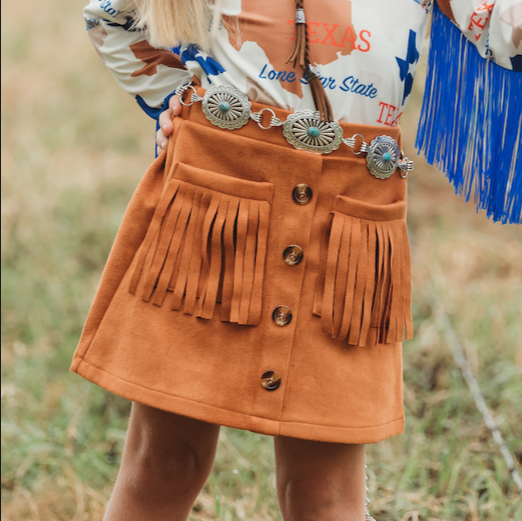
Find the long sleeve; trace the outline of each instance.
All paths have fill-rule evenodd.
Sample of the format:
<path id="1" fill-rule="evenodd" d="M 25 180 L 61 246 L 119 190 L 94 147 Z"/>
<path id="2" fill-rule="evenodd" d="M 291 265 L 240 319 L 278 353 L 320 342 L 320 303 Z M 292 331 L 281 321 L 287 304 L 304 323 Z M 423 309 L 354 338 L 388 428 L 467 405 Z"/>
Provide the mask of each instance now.
<path id="1" fill-rule="evenodd" d="M 476 47 L 482 57 L 489 59 L 505 69 L 518 71 L 522 71 L 522 0 L 437 0 L 443 13 L 455 22 L 464 36 Z"/>
<path id="2" fill-rule="evenodd" d="M 89 36 L 102 60 L 111 71 L 122 88 L 133 96 L 145 112 L 156 119 L 167 101 L 178 86 L 191 80 L 191 75 L 186 69 L 178 55 L 168 50 L 155 48 L 150 45 L 143 31 L 136 30 L 133 25 L 136 9 L 131 0 L 91 0 L 84 10 L 84 15 Z"/>

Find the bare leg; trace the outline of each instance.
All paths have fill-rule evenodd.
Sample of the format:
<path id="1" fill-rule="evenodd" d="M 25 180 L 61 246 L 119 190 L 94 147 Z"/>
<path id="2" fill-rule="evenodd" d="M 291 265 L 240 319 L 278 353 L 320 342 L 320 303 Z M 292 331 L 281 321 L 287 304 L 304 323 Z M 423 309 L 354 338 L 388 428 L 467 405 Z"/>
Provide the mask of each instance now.
<path id="1" fill-rule="evenodd" d="M 278 497 L 284 521 L 363 521 L 365 504 L 365 478 L 364 445 L 353 445 L 319 442 L 283 437 L 278 437 L 274 440 L 276 457 Z"/>
<path id="2" fill-rule="evenodd" d="M 197 496 L 205 483 L 213 465 L 220 427 L 134 403 L 132 410 L 127 438 L 125 444 L 122 463 L 113 493 L 103 521 L 185 521 Z"/>

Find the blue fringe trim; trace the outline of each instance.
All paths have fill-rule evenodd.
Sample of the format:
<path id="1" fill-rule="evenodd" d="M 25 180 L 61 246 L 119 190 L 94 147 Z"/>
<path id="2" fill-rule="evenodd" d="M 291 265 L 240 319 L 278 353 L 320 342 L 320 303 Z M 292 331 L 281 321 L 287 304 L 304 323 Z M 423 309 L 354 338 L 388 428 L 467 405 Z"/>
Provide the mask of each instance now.
<path id="1" fill-rule="evenodd" d="M 488 218 L 504 223 L 522 224 L 522 73 L 507 70 L 481 57 L 477 50 L 435 4 L 433 14 L 427 77 L 423 103 L 415 146 L 418 151 L 423 151 L 428 163 L 436 166 L 444 172 L 455 188 L 455 192 L 468 202 L 472 194 L 478 210 L 486 210 Z"/>

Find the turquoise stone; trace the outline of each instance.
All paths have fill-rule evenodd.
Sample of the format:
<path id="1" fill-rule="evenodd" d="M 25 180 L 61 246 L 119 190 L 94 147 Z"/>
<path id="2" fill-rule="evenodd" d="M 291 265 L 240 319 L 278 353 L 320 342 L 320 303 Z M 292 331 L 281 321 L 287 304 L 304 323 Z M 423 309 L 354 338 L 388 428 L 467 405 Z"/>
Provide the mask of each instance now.
<path id="1" fill-rule="evenodd" d="M 231 105 L 227 102 L 226 101 L 222 101 L 219 105 L 220 110 L 225 112 L 229 110 L 230 106 Z"/>
<path id="2" fill-rule="evenodd" d="M 387 152 L 383 155 L 383 160 L 386 162 L 390 162 L 392 159 L 391 153 Z"/>
<path id="3" fill-rule="evenodd" d="M 318 137 L 320 134 L 320 132 L 318 128 L 316 127 L 309 127 L 308 131 L 307 132 L 310 137 Z"/>

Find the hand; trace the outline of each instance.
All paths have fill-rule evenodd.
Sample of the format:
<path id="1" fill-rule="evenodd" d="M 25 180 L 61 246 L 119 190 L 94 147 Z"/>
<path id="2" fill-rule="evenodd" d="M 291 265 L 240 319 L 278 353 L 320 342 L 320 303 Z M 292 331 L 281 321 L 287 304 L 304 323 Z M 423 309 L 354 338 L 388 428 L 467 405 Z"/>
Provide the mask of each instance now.
<path id="1" fill-rule="evenodd" d="M 159 117 L 159 124 L 160 128 L 156 134 L 157 152 L 159 156 L 167 148 L 169 136 L 172 135 L 174 129 L 173 118 L 180 115 L 182 108 L 178 95 L 173 95 L 169 101 L 169 108 L 162 112 Z"/>

